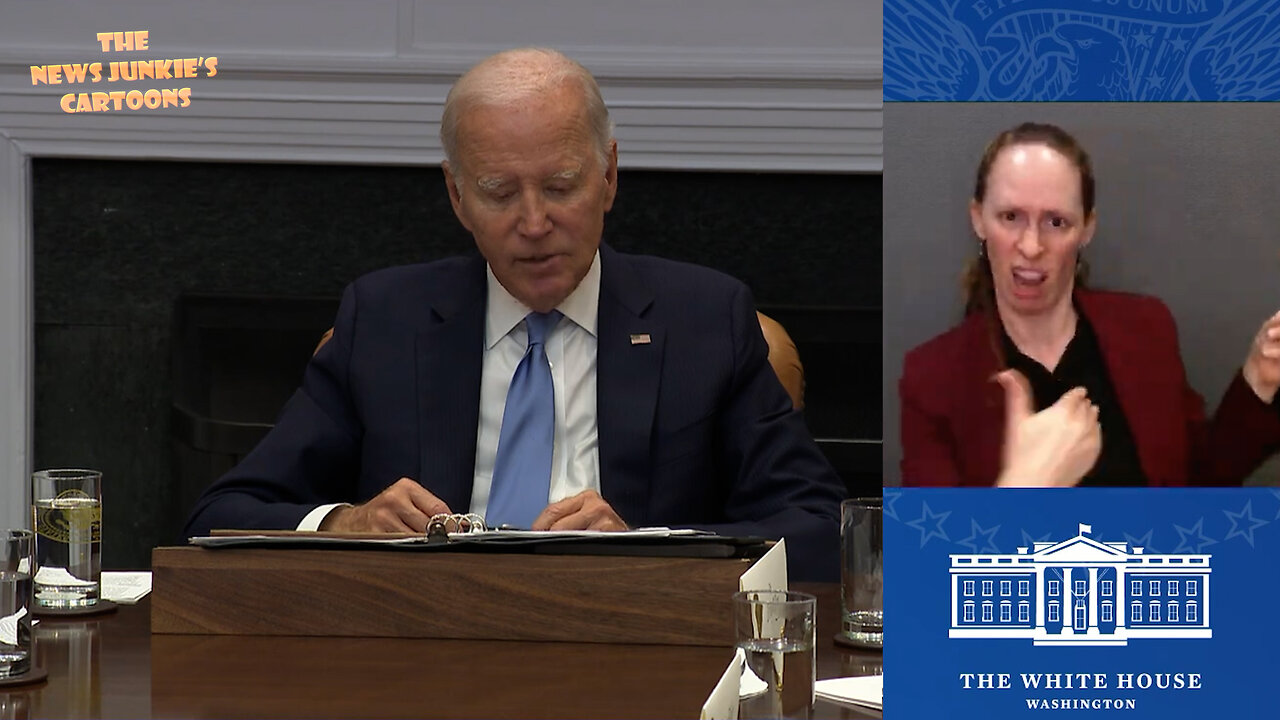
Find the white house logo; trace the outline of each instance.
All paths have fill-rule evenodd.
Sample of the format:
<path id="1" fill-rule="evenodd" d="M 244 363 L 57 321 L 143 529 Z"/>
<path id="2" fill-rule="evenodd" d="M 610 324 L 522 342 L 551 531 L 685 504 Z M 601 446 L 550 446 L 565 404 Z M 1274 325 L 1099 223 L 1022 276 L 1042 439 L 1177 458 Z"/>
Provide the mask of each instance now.
<path id="1" fill-rule="evenodd" d="M 1126 645 L 1131 638 L 1209 638 L 1210 566 L 1208 554 L 1148 554 L 1124 542 L 1100 542 L 1089 537 L 1091 526 L 1080 523 L 1078 535 L 1060 542 L 1035 542 L 1033 548 L 1019 547 L 1016 554 L 951 554 L 951 638 L 1031 638 L 1036 645 Z"/>

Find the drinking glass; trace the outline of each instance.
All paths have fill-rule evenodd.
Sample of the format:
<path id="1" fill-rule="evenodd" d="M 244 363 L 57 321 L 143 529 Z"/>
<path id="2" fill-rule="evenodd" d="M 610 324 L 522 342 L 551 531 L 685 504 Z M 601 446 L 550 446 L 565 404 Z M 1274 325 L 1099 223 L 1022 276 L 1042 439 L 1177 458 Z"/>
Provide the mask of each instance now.
<path id="1" fill-rule="evenodd" d="M 879 648 L 883 646 L 883 526 L 882 499 L 878 497 L 844 500 L 841 506 L 841 563 L 842 633 L 847 640 L 856 645 Z"/>
<path id="2" fill-rule="evenodd" d="M 809 718 L 813 707 L 816 667 L 815 641 L 814 637 L 816 600 L 813 595 L 791 591 L 764 590 L 739 592 L 733 598 L 736 639 L 736 646 L 745 651 L 747 668 L 768 686 L 764 693 L 740 699 L 739 718 Z"/>
<path id="3" fill-rule="evenodd" d="M 100 590 L 101 560 L 101 473 L 93 470 L 67 469 L 40 470 L 33 475 L 32 515 L 36 541 L 35 601 L 40 607 L 56 609 L 86 608 L 97 604 Z"/>

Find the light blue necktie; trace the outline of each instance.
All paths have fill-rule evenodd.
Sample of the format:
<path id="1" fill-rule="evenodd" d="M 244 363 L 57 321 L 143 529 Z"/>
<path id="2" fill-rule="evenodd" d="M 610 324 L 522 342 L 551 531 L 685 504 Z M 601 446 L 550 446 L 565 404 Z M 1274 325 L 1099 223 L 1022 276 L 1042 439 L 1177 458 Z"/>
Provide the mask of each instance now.
<path id="1" fill-rule="evenodd" d="M 554 390 L 550 366 L 544 348 L 546 337 L 562 316 L 558 310 L 547 313 L 529 313 L 525 319 L 528 336 L 527 350 L 514 372 L 507 395 L 485 521 L 491 528 L 504 524 L 527 530 L 548 503 L 555 425 Z"/>

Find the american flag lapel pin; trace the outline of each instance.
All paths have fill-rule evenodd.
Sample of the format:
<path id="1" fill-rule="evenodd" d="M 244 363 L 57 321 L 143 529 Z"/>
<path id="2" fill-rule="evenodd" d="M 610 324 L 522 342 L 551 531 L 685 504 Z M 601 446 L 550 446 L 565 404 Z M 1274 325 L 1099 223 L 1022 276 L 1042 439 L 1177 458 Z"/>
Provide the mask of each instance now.
<path id="1" fill-rule="evenodd" d="M 631 345 L 645 345 L 651 343 L 651 336 L 647 333 L 634 333 L 630 335 L 630 341 Z"/>

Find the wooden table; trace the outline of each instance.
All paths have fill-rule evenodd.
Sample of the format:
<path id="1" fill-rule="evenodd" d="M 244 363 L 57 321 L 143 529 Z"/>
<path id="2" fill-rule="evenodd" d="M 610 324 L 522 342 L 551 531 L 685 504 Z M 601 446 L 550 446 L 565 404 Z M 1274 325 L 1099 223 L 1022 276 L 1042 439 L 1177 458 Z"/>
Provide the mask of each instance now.
<path id="1" fill-rule="evenodd" d="M 154 635 L 150 634 L 148 600 L 109 615 L 73 620 L 45 619 L 35 628 L 37 663 L 49 671 L 49 680 L 35 686 L 0 689 L 0 718 L 293 717 L 694 718 L 732 655 L 731 648 L 565 643 L 404 639 Z M 802 585 L 795 588 L 818 594 L 817 660 L 819 678 L 881 672 L 881 653 L 845 650 L 832 642 L 838 623 L 838 585 Z M 880 716 L 818 701 L 814 718 L 859 718 Z"/>

